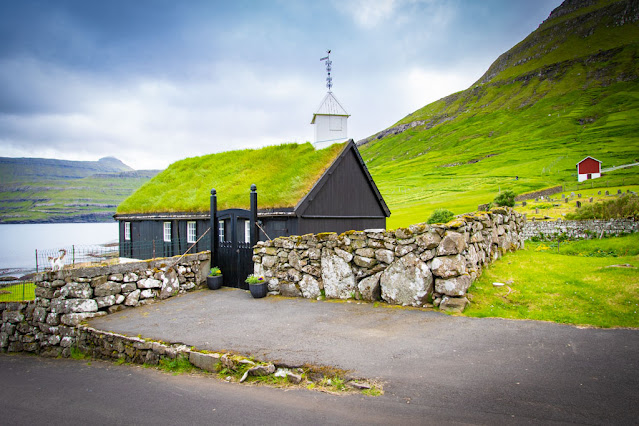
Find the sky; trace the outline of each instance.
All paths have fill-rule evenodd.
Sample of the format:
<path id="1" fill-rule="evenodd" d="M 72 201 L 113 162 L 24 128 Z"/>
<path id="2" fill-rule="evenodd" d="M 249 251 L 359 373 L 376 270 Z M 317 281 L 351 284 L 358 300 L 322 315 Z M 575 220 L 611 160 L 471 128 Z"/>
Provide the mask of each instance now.
<path id="1" fill-rule="evenodd" d="M 135 169 L 161 169 L 180 159 L 212 153 L 284 143 L 313 141 L 312 117 L 326 93 L 326 68 L 320 59 L 331 49 L 333 93 L 350 115 L 347 135 L 357 141 L 388 127 L 414 111 L 451 93 L 466 89 L 479 79 L 495 59 L 535 30 L 562 0 L 293 0 L 289 1 L 143 0 L 0 0 L 0 156 L 93 160 L 112 155 Z"/>

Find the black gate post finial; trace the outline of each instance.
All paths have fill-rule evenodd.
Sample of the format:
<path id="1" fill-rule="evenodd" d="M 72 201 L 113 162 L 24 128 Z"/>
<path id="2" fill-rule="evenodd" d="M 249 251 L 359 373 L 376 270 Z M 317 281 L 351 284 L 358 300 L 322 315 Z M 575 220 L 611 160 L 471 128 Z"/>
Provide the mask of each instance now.
<path id="1" fill-rule="evenodd" d="M 215 189 L 211 189 L 210 206 L 210 232 L 211 260 L 211 267 L 218 266 L 218 247 L 219 235 L 217 215 L 217 197 Z"/>
<path id="2" fill-rule="evenodd" d="M 257 223 L 257 195 L 256 184 L 251 184 L 250 201 L 251 216 L 250 221 L 250 242 L 251 246 L 256 246 L 258 239 L 258 235 L 256 223 Z"/>

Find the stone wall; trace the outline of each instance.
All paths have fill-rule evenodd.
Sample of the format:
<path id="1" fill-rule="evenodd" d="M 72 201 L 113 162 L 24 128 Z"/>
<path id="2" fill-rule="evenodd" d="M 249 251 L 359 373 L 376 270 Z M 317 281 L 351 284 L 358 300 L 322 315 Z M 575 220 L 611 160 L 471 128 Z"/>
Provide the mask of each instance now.
<path id="1" fill-rule="evenodd" d="M 637 232 L 639 231 L 639 222 L 629 219 L 593 220 L 559 220 L 553 221 L 527 221 L 523 229 L 522 235 L 524 239 L 538 238 L 542 240 L 547 240 L 556 238 L 557 236 L 565 233 L 570 239 L 581 239 L 598 238 L 601 236 L 615 236 Z"/>
<path id="2" fill-rule="evenodd" d="M 47 356 L 69 356 L 71 346 L 76 345 L 79 334 L 77 326 L 86 319 L 149 303 L 156 299 L 165 299 L 195 288 L 205 281 L 210 267 L 210 253 L 200 253 L 186 256 L 106 266 L 69 269 L 38 274 L 35 280 L 35 300 L 31 302 L 15 303 L 0 303 L 0 313 L 2 317 L 2 325 L 0 329 L 0 350 L 12 352 L 31 352 Z"/>
<path id="3" fill-rule="evenodd" d="M 551 188 L 519 195 L 515 197 L 515 201 L 519 201 L 539 198 L 540 197 L 547 197 L 554 194 L 558 193 L 563 192 L 563 186 L 559 185 Z"/>
<path id="4" fill-rule="evenodd" d="M 524 216 L 509 208 L 498 208 L 491 211 L 461 216 L 446 224 L 418 224 L 395 230 L 350 231 L 339 235 L 335 233 L 286 237 L 259 243 L 254 250 L 254 273 L 268 278 L 270 292 L 287 296 L 314 298 L 381 300 L 394 304 L 425 307 L 433 304 L 447 310 L 463 310 L 468 302 L 465 295 L 472 282 L 481 272 L 483 265 L 493 261 L 505 252 L 524 247 L 520 234 L 525 220 Z"/>

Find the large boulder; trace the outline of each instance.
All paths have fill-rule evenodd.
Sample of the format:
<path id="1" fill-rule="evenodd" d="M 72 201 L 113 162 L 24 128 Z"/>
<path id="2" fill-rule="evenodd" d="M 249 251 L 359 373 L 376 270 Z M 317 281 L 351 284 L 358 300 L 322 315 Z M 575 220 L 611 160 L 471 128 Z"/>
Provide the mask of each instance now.
<path id="1" fill-rule="evenodd" d="M 427 265 L 412 253 L 410 253 L 402 258 L 395 261 L 382 273 L 380 278 L 381 292 L 381 296 L 387 303 L 415 306 L 423 306 L 427 303 L 427 299 L 433 290 L 433 277 Z"/>
<path id="2" fill-rule="evenodd" d="M 467 290 L 471 284 L 471 277 L 467 274 L 447 279 L 437 278 L 435 280 L 435 292 L 446 295 L 451 296 L 464 296 Z"/>
<path id="3" fill-rule="evenodd" d="M 465 237 L 460 233 L 451 231 L 447 231 L 445 237 L 441 241 L 438 247 L 437 252 L 438 256 L 452 255 L 461 253 L 465 249 L 466 245 Z"/>
<path id="4" fill-rule="evenodd" d="M 449 278 L 465 274 L 466 273 L 465 260 L 461 255 L 456 255 L 454 256 L 447 256 L 437 257 L 432 260 L 431 267 L 432 273 L 437 276 L 443 278 Z"/>
<path id="5" fill-rule="evenodd" d="M 120 283 L 109 281 L 105 282 L 107 283 L 100 284 L 95 287 L 94 294 L 97 297 L 101 297 L 118 294 L 123 290 Z"/>
<path id="6" fill-rule="evenodd" d="M 356 280 L 350 265 L 341 257 L 335 254 L 330 250 L 326 250 L 322 252 L 321 265 L 321 270 L 322 280 L 324 284 L 325 296 L 329 298 L 347 299 L 352 297 L 356 288 Z"/>
<path id="7" fill-rule="evenodd" d="M 379 272 L 363 279 L 358 283 L 358 288 L 360 295 L 363 300 L 372 301 L 379 300 L 381 296 L 380 279 L 382 272 Z"/>
<path id="8" fill-rule="evenodd" d="M 470 303 L 466 297 L 454 297 L 444 296 L 439 306 L 440 310 L 453 313 L 462 313 L 466 307 Z"/>
<path id="9" fill-rule="evenodd" d="M 60 289 L 60 296 L 64 298 L 74 298 L 87 299 L 93 297 L 93 290 L 89 283 L 78 283 L 72 282 L 67 284 Z"/>
<path id="10" fill-rule="evenodd" d="M 300 289 L 304 298 L 310 298 L 314 299 L 320 296 L 321 293 L 319 283 L 313 276 L 306 274 L 305 273 L 299 284 Z"/>
<path id="11" fill-rule="evenodd" d="M 162 276 L 162 284 L 159 296 L 160 299 L 165 299 L 173 296 L 177 294 L 179 290 L 179 282 L 177 272 L 172 268 L 165 272 Z"/>

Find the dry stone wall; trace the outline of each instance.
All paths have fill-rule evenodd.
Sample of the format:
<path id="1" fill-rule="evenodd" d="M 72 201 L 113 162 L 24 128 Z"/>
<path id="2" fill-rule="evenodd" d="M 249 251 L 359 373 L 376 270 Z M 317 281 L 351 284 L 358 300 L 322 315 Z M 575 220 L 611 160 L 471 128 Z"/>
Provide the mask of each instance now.
<path id="1" fill-rule="evenodd" d="M 557 238 L 560 235 L 564 234 L 571 239 L 583 239 L 598 238 L 601 236 L 617 236 L 630 233 L 639 232 L 639 223 L 633 219 L 590 220 L 559 220 L 553 221 L 527 221 L 523 229 L 523 235 L 524 239 L 536 238 L 542 240 L 549 240 Z"/>
<path id="2" fill-rule="evenodd" d="M 254 250 L 254 273 L 266 277 L 271 293 L 296 297 L 345 299 L 382 300 L 392 304 L 425 307 L 432 303 L 442 309 L 462 311 L 467 303 L 466 292 L 473 281 L 479 276 L 484 265 L 497 259 L 505 252 L 522 248 L 525 240 L 520 236 L 525 220 L 524 216 L 509 208 L 499 208 L 486 212 L 461 216 L 446 224 L 430 225 L 423 223 L 393 230 L 350 231 L 342 234 L 328 233 L 286 237 L 259 243 Z"/>
<path id="3" fill-rule="evenodd" d="M 156 299 L 165 299 L 195 288 L 205 282 L 210 266 L 210 256 L 207 252 L 179 257 L 98 267 L 79 268 L 39 274 L 36 279 L 35 300 L 27 303 L 0 303 L 2 322 L 0 329 L 0 350 L 11 352 L 31 352 L 46 356 L 69 356 L 71 346 L 77 346 L 78 340 L 82 335 L 78 326 L 86 319 L 149 303 Z"/>

